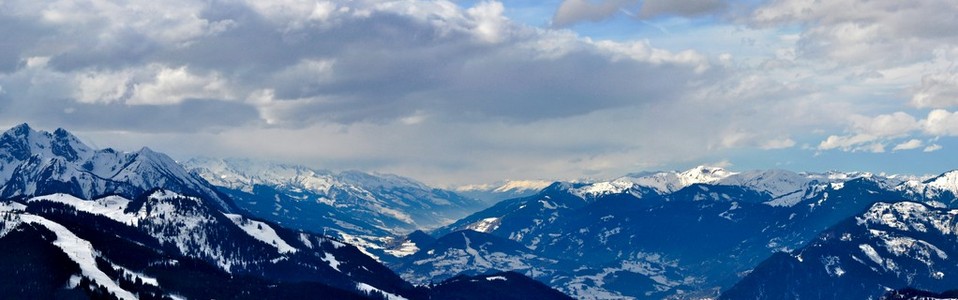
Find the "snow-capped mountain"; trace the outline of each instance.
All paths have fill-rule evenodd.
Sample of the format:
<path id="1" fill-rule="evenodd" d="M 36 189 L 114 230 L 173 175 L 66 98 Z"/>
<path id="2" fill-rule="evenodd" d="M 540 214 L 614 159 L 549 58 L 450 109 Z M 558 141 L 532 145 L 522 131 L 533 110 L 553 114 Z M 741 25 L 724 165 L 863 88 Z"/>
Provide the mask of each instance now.
<path id="1" fill-rule="evenodd" d="M 240 207 L 260 217 L 294 228 L 323 231 L 331 235 L 335 235 L 357 246 L 378 259 L 388 260 L 395 249 L 388 249 L 394 237 L 420 229 L 430 229 L 445 225 L 485 206 L 482 202 L 444 190 L 432 188 L 411 179 L 389 174 L 372 174 L 355 171 L 335 172 L 299 166 L 238 159 L 194 159 L 183 163 L 193 172 L 219 187 L 220 191 L 231 196 Z"/>
<path id="2" fill-rule="evenodd" d="M 21 124 L 0 135 L 0 198 L 25 197 L 62 192 L 88 199 L 104 195 L 115 194 L 133 197 L 153 188 L 162 188 L 188 195 L 201 197 L 216 204 L 219 209 L 232 212 L 236 208 L 231 201 L 200 177 L 192 175 L 168 156 L 145 148 L 133 153 L 120 152 L 112 149 L 93 150 L 66 130 L 58 129 L 51 133 L 44 131 L 35 131 L 26 124 Z"/>
<path id="3" fill-rule="evenodd" d="M 896 188 L 908 194 L 913 198 L 939 206 L 944 205 L 953 206 L 958 205 L 955 201 L 958 197 L 958 170 L 947 172 L 935 177 L 924 180 L 916 179 L 912 179 L 904 182 Z"/>
<path id="4" fill-rule="evenodd" d="M 195 289 L 189 280 L 180 276 L 194 272 L 206 280 L 228 284 L 239 284 L 241 280 L 231 280 L 232 276 L 250 277 L 281 285 L 287 282 L 307 282 L 318 290 L 327 290 L 356 298 L 364 295 L 359 286 L 370 286 L 383 293 L 415 295 L 415 289 L 386 268 L 354 248 L 339 241 L 309 233 L 293 231 L 237 214 L 224 213 L 203 199 L 184 196 L 157 188 L 131 200 L 120 196 L 109 196 L 93 200 L 85 200 L 66 194 L 56 194 L 33 197 L 19 202 L 5 202 L 0 209 L 4 214 L 0 244 L 13 232 L 25 230 L 50 231 L 47 243 L 57 247 L 78 267 L 69 282 L 65 281 L 55 288 L 104 289 L 120 299 L 138 299 L 146 293 L 156 296 L 200 298 L 234 298 L 245 293 L 273 295 L 271 291 L 258 291 L 240 288 L 232 291 Z M 85 278 L 89 282 L 85 287 L 79 282 Z"/>
<path id="5" fill-rule="evenodd" d="M 878 298 L 890 290 L 912 287 L 927 291 L 940 292 L 952 289 L 958 284 L 953 277 L 958 271 L 958 264 L 954 261 L 958 255 L 958 210 L 938 208 L 915 202 L 904 201 L 891 203 L 880 202 L 873 205 L 865 212 L 850 218 L 825 231 L 815 240 L 803 248 L 787 253 L 777 254 L 761 264 L 740 282 L 722 295 L 726 299 L 778 298 L 803 299 L 859 299 Z"/>
<path id="6" fill-rule="evenodd" d="M 670 193 L 676 191 L 693 184 L 708 184 L 717 182 L 737 173 L 728 171 L 722 168 L 702 166 L 700 166 L 684 171 L 674 171 L 631 174 L 613 181 L 614 182 L 630 182 L 636 185 L 650 188 L 661 194 Z"/>

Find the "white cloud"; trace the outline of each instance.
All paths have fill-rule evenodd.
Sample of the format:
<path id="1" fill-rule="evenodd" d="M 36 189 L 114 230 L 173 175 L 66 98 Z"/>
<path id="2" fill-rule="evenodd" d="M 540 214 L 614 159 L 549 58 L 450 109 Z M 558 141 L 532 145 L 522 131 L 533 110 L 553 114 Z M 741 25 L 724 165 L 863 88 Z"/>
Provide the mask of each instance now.
<path id="1" fill-rule="evenodd" d="M 764 143 L 759 147 L 766 150 L 783 149 L 794 147 L 796 143 L 793 139 L 789 138 L 782 139 L 775 139 L 769 140 Z"/>
<path id="2" fill-rule="evenodd" d="M 925 120 L 922 121 L 923 130 L 928 134 L 936 136 L 958 136 L 958 112 L 953 113 L 943 109 L 935 109 L 930 112 Z"/>
<path id="3" fill-rule="evenodd" d="M 919 148 L 923 146 L 923 142 L 921 140 L 917 139 L 912 139 L 905 142 L 898 144 L 893 147 L 892 151 L 909 150 L 915 149 Z"/>
<path id="4" fill-rule="evenodd" d="M 940 150 L 943 148 L 941 145 L 935 144 L 933 144 L 928 146 L 923 149 L 923 152 L 932 152 Z"/>
<path id="5" fill-rule="evenodd" d="M 475 24 L 473 29 L 473 33 L 482 40 L 489 43 L 496 43 L 503 40 L 503 31 L 507 30 L 508 26 L 508 21 L 503 15 L 505 8 L 501 2 L 484 1 L 473 7 L 466 10 L 466 14 L 474 20 Z"/>
<path id="6" fill-rule="evenodd" d="M 865 134 L 857 134 L 855 135 L 841 136 L 833 135 L 829 136 L 817 146 L 819 150 L 826 150 L 839 149 L 845 151 L 861 151 L 874 148 L 877 143 L 872 143 L 880 138 L 878 137 Z"/>
<path id="7" fill-rule="evenodd" d="M 222 76 L 215 72 L 207 74 L 194 74 L 184 66 L 173 68 L 165 66 L 152 66 L 156 73 L 151 80 L 133 84 L 131 97 L 126 103 L 133 105 L 165 105 L 178 104 L 188 99 L 232 99 L 230 88 L 227 82 Z"/>
<path id="8" fill-rule="evenodd" d="M 920 128 L 920 124 L 915 118 L 908 114 L 903 112 L 896 112 L 889 114 L 884 114 L 873 117 L 869 117 L 857 115 L 851 117 L 852 126 L 851 130 L 857 133 L 878 137 L 900 137 Z"/>
<path id="9" fill-rule="evenodd" d="M 132 73 L 128 70 L 123 70 L 119 71 L 110 71 L 100 72 L 90 71 L 75 74 L 75 89 L 74 98 L 81 103 L 107 103 L 121 101 L 126 97 L 129 90 L 129 85 L 132 79 Z"/>

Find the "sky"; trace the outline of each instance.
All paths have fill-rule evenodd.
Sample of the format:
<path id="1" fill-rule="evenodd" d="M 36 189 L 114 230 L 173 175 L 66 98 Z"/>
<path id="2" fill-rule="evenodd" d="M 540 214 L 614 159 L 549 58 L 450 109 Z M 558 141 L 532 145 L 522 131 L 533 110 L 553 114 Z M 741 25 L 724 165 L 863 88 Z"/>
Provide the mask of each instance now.
<path id="1" fill-rule="evenodd" d="M 254 158 L 336 170 L 353 169 L 401 174 L 441 187 L 523 179 L 604 179 L 639 171 L 685 169 L 699 165 L 723 166 L 735 170 L 782 168 L 795 171 L 835 170 L 917 174 L 934 174 L 958 168 L 958 57 L 958 6 L 949 0 L 906 1 L 892 0 L 745 0 L 623 0 L 403 1 L 189 0 L 145 1 L 101 0 L 1 0 L 0 9 L 0 126 L 10 127 L 25 122 L 38 129 L 66 128 L 90 145 L 131 151 L 146 146 L 182 160 L 197 156 Z"/>

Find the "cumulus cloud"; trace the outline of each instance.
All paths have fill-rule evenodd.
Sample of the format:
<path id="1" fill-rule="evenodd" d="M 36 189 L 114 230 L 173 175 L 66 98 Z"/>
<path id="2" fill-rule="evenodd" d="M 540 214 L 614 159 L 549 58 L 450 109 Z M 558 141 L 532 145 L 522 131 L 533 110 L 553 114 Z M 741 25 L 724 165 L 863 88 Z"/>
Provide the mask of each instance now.
<path id="1" fill-rule="evenodd" d="M 689 89 L 692 82 L 707 80 L 719 72 L 704 56 L 693 51 L 674 52 L 654 48 L 646 42 L 597 41 L 555 31 L 536 29 L 512 22 L 504 16 L 504 6 L 501 2 L 485 1 L 465 9 L 447 1 L 391 1 L 317 2 L 287 1 L 214 2 L 182 0 L 172 4 L 158 5 L 87 0 L 42 2 L 12 1 L 0 19 L 37 18 L 38 26 L 51 29 L 47 39 L 32 41 L 33 45 L 6 55 L 18 58 L 23 67 L 0 75 L 0 84 L 10 87 L 15 80 L 31 77 L 31 82 L 53 82 L 69 89 L 46 89 L 51 97 L 75 100 L 76 105 L 124 104 L 132 105 L 177 105 L 194 100 L 228 101 L 259 111 L 264 123 L 286 126 L 305 126 L 317 122 L 393 122 L 417 114 L 442 116 L 449 119 L 494 118 L 517 122 L 566 117 L 605 109 L 674 100 Z M 34 83 L 9 91 L 7 101 L 28 101 Z"/>
<path id="2" fill-rule="evenodd" d="M 892 2 L 878 0 L 860 4 L 842 0 L 820 6 L 785 0 L 754 4 L 761 8 L 743 20 L 712 17 L 731 8 L 728 1 L 563 0 L 552 22 L 557 26 L 607 18 L 624 10 L 653 25 L 659 21 L 678 22 L 699 35 L 672 34 L 664 43 L 654 38 L 608 40 L 580 35 L 571 29 L 533 27 L 511 20 L 510 2 L 479 1 L 466 8 L 453 1 L 215 1 L 175 0 L 159 4 L 96 0 L 12 1 L 4 2 L 0 15 L 0 34 L 7 43 L 0 50 L 0 123 L 32 122 L 39 127 L 65 127 L 88 132 L 115 144 L 123 141 L 108 137 L 117 132 L 140 137 L 138 142 L 165 143 L 172 152 L 220 155 L 214 151 L 253 156 L 272 156 L 352 168 L 370 168 L 451 181 L 480 171 L 491 180 L 503 174 L 539 178 L 565 174 L 614 175 L 667 164 L 722 160 L 727 149 L 785 149 L 808 143 L 827 149 L 876 152 L 913 147 L 935 150 L 930 137 L 956 135 L 950 108 L 954 72 L 942 66 L 957 57 L 951 32 L 919 22 L 911 22 L 888 11 Z M 950 15 L 945 2 L 921 2 L 897 7 L 914 20 L 947 23 L 927 16 Z M 945 108 L 923 118 L 912 109 Z M 252 138 L 268 141 L 237 151 Z M 314 141 L 292 150 L 289 142 Z M 907 143 L 913 139 L 926 142 L 918 147 Z M 202 145 L 182 141 L 206 139 Z"/>
<path id="3" fill-rule="evenodd" d="M 922 121 L 922 125 L 925 132 L 932 135 L 939 136 L 958 136 L 958 112 L 952 112 L 942 109 L 936 109 L 931 111 L 926 119 Z"/>

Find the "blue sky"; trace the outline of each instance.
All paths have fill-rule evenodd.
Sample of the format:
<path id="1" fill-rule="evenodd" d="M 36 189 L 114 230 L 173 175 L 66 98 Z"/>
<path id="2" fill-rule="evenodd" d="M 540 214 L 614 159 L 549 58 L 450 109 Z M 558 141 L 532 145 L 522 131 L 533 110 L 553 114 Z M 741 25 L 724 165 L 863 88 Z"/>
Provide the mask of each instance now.
<path id="1" fill-rule="evenodd" d="M 805 0 L 743 1 L 706 0 L 404 1 L 220 1 L 174 0 L 153 3 L 113 0 L 12 1 L 0 5 L 0 126 L 25 122 L 42 129 L 67 128 L 95 146 L 133 150 L 145 145 L 183 159 L 194 156 L 243 157 L 304 164 L 320 168 L 383 171 L 409 176 L 437 185 L 484 183 L 506 179 L 554 179 L 609 178 L 636 171 L 686 168 L 702 164 L 727 166 L 732 170 L 780 168 L 798 171 L 853 170 L 931 175 L 958 167 L 953 151 L 958 133 L 958 41 L 958 8 L 949 1 L 840 0 L 824 2 Z"/>

